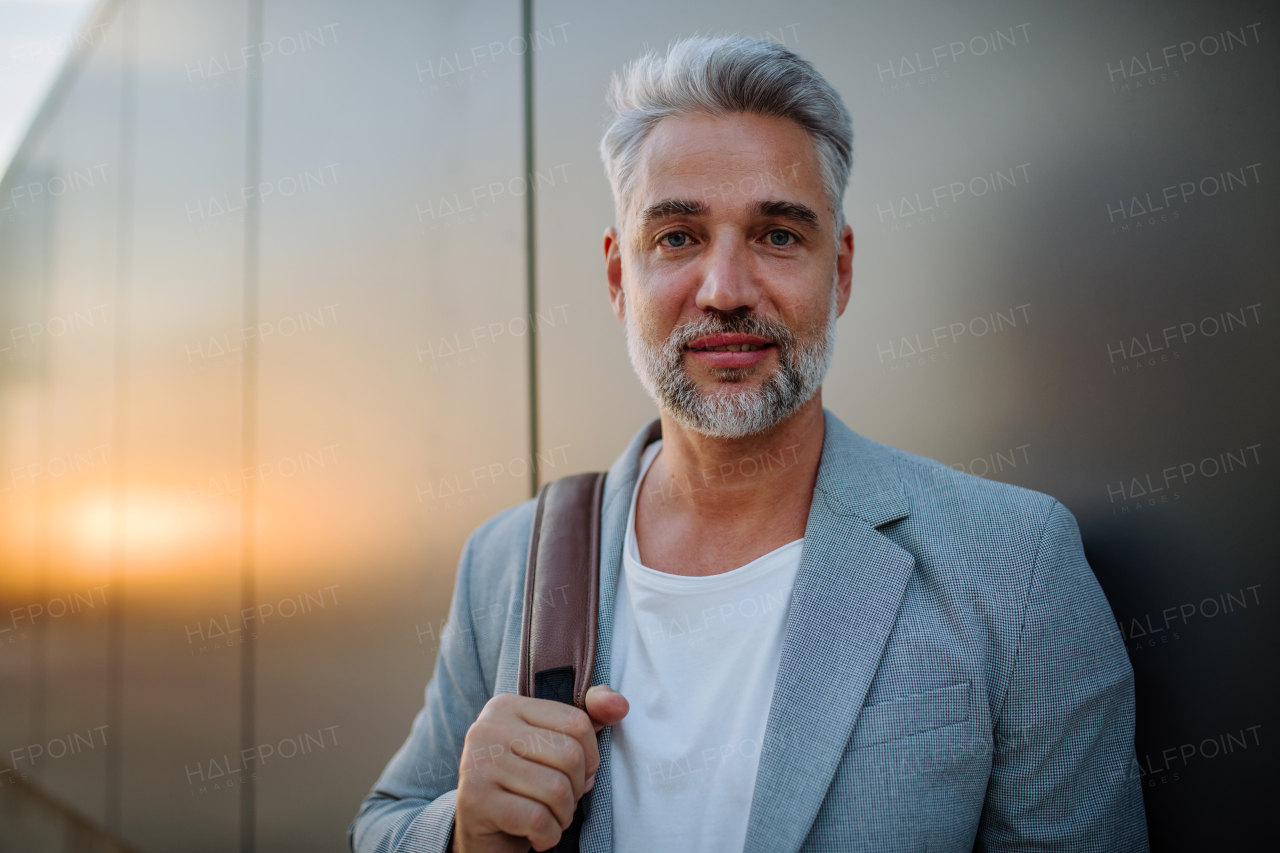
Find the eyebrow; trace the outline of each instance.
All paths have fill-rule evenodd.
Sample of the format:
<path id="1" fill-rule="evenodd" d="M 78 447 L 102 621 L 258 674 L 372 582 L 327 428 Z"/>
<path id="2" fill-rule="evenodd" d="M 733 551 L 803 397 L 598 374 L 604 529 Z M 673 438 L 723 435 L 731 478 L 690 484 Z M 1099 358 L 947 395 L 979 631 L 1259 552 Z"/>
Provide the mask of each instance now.
<path id="1" fill-rule="evenodd" d="M 755 215 L 762 217 L 774 217 L 786 219 L 796 224 L 817 230 L 820 225 L 820 220 L 817 214 L 809 207 L 801 203 L 784 201 L 763 201 L 756 204 Z"/>
<path id="2" fill-rule="evenodd" d="M 706 206 L 698 201 L 675 199 L 667 199 L 654 204 L 644 209 L 639 218 L 641 226 L 647 226 L 659 220 L 671 217 L 685 215 L 695 216 L 705 214 Z"/>
<path id="3" fill-rule="evenodd" d="M 755 216 L 782 218 L 801 226 L 817 230 L 820 226 L 820 219 L 816 212 L 803 203 L 777 200 L 757 202 L 753 212 Z M 644 209 L 639 218 L 641 226 L 647 226 L 666 218 L 678 216 L 699 216 L 707 213 L 707 206 L 698 200 L 668 199 L 656 203 Z"/>

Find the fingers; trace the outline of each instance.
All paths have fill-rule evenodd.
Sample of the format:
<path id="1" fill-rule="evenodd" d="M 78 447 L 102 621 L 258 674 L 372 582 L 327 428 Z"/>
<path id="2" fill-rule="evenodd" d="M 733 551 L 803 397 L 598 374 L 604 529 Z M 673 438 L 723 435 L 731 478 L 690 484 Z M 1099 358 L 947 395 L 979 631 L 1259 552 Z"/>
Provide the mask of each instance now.
<path id="1" fill-rule="evenodd" d="M 522 765 L 538 765 L 557 772 L 565 777 L 574 799 L 580 798 L 584 792 L 586 778 L 590 775 L 586 763 L 587 757 L 579 741 L 562 733 L 533 727 L 516 720 L 501 728 L 479 720 L 468 734 L 464 767 L 503 784 L 509 775 Z"/>
<path id="2" fill-rule="evenodd" d="M 573 706 L 547 700 L 530 699 L 526 697 L 519 697 L 520 701 L 517 712 L 522 720 L 534 727 L 550 730 L 576 741 L 580 748 L 584 759 L 584 778 L 595 773 L 599 765 L 599 755 L 594 728 L 589 717 L 581 710 Z M 577 785 L 576 790 L 582 790 Z"/>
<path id="3" fill-rule="evenodd" d="M 458 825 L 462 833 L 474 841 L 495 833 L 527 839 L 536 851 L 548 850 L 557 843 L 561 832 L 571 824 L 578 800 L 592 788 L 600 762 L 593 719 L 577 707 L 550 701 L 504 694 L 492 697 L 466 735 L 458 789 Z M 621 718 L 626 712 L 626 700 L 609 690 L 600 712 L 603 719 Z M 497 835 L 482 843 L 487 850 Z"/>
<path id="4" fill-rule="evenodd" d="M 587 711 L 592 721 L 595 732 L 599 732 L 603 727 L 614 725 L 621 721 L 629 711 L 629 702 L 607 685 L 597 685 L 588 689 L 585 700 Z"/>
<path id="5" fill-rule="evenodd" d="M 541 802 L 499 788 L 476 796 L 460 788 L 458 795 L 458 808 L 460 816 L 465 813 L 486 816 L 487 820 L 482 819 L 482 823 L 492 827 L 485 835 L 495 830 L 511 837 L 525 839 L 536 850 L 545 851 L 557 844 L 563 830 L 554 813 Z"/>
<path id="6" fill-rule="evenodd" d="M 497 781 L 500 786 L 509 792 L 539 802 L 548 808 L 557 820 L 560 829 L 566 829 L 572 821 L 577 802 L 581 795 L 572 785 L 569 776 L 558 770 L 530 761 L 517 761 Z"/>
<path id="7" fill-rule="evenodd" d="M 531 725 L 553 731 L 561 731 L 570 727 L 581 725 L 585 714 L 575 706 L 550 700 L 522 697 L 510 694 L 502 694 L 493 698 L 486 706 L 486 711 L 491 705 L 497 710 L 510 713 Z"/>
<path id="8" fill-rule="evenodd" d="M 533 763 L 551 769 L 566 777 L 571 788 L 571 795 L 575 803 L 585 792 L 585 780 L 590 774 L 587 763 L 588 757 L 580 740 L 568 734 L 530 727 L 514 732 L 515 736 L 510 740 L 510 748 L 513 754 L 525 763 Z"/>

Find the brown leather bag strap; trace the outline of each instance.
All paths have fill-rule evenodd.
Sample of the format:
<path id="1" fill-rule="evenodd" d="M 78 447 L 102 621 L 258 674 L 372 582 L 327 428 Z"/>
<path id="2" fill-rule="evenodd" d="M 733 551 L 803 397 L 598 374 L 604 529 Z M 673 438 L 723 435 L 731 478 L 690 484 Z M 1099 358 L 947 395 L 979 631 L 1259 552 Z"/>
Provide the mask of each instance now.
<path id="1" fill-rule="evenodd" d="M 591 684 L 596 655 L 601 509 L 605 473 L 592 473 L 567 477 L 546 484 L 539 492 L 531 534 L 524 595 L 524 607 L 518 680 L 518 695 L 557 700 L 585 710 L 585 695 Z"/>

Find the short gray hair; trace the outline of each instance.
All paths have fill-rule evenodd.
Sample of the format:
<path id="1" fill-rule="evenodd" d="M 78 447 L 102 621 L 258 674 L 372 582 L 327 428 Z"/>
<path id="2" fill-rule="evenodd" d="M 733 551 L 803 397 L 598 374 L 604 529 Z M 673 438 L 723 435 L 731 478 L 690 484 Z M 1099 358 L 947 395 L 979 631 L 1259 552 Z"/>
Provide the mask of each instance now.
<path id="1" fill-rule="evenodd" d="M 697 36 L 672 42 L 664 58 L 650 51 L 613 76 L 607 100 L 613 115 L 599 146 L 613 192 L 620 227 L 630 193 L 640 148 L 650 131 L 666 116 L 695 113 L 717 116 L 744 113 L 789 118 L 804 128 L 815 144 L 827 199 L 839 231 L 844 225 L 843 198 L 852 165 L 853 130 L 850 115 L 836 90 L 806 61 L 781 44 L 764 39 L 735 35 L 712 38 Z"/>

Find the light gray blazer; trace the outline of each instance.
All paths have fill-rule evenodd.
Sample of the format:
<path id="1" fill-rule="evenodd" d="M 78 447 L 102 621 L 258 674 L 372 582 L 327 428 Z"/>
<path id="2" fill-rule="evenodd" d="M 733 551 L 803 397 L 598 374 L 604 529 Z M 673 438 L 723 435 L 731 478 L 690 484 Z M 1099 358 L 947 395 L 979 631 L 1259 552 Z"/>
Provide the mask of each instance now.
<path id="1" fill-rule="evenodd" d="M 745 848 L 749 853 L 808 851 L 1146 851 L 1147 840 L 1140 782 L 1133 773 L 1134 696 L 1132 670 L 1110 609 L 1085 559 L 1073 515 L 1049 496 L 972 476 L 860 437 L 827 411 L 824 445 L 748 820 Z M 474 532 L 462 554 L 450 615 L 422 712 L 363 804 L 348 834 L 353 851 L 443 851 L 448 844 L 455 810 L 458 764 L 467 730 L 489 697 L 516 691 L 524 574 L 533 508 L 532 500 L 497 515 Z M 640 431 L 607 474 L 603 503 L 598 652 L 594 683 L 609 683 L 613 607 L 629 506 L 643 447 L 660 435 L 657 421 Z M 581 839 L 581 851 L 610 851 L 613 835 L 609 728 L 599 734 L 601 763 Z"/>

